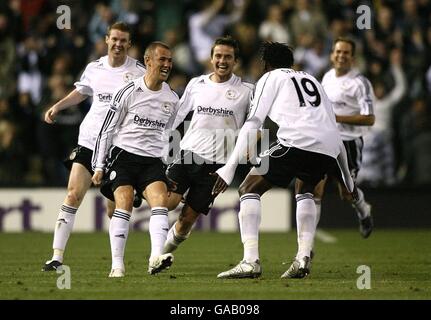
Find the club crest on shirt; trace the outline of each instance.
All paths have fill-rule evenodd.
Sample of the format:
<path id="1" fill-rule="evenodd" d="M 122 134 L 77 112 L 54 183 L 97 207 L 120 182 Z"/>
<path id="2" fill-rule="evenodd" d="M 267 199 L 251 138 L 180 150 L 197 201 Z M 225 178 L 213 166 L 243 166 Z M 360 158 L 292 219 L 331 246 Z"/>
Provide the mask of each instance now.
<path id="1" fill-rule="evenodd" d="M 134 78 L 135 80 L 135 75 L 133 73 L 129 72 L 128 72 L 124 74 L 123 77 L 124 82 L 128 83 L 129 82 L 133 80 Z"/>
<path id="2" fill-rule="evenodd" d="M 171 109 L 169 105 L 162 105 L 162 111 L 167 114 L 170 114 L 171 113 Z"/>
<path id="3" fill-rule="evenodd" d="M 238 93 L 235 91 L 231 89 L 229 89 L 226 91 L 226 95 L 225 95 L 227 99 L 234 100 L 238 98 Z"/>

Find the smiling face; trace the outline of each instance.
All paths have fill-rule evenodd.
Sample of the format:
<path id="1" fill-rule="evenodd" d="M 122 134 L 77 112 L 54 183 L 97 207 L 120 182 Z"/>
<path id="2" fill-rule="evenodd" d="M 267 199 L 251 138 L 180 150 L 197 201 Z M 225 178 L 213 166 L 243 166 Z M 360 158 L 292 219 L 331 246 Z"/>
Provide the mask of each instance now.
<path id="1" fill-rule="evenodd" d="M 331 61 L 336 72 L 337 76 L 343 75 L 349 72 L 352 67 L 354 61 L 353 50 L 352 46 L 350 43 L 342 41 L 338 41 L 334 46 L 333 50 L 331 54 Z"/>
<path id="2" fill-rule="evenodd" d="M 213 53 L 211 59 L 211 64 L 213 68 L 214 74 L 212 79 L 216 82 L 223 82 L 229 80 L 232 74 L 234 68 L 237 62 L 235 55 L 234 48 L 230 46 L 226 45 L 216 45 L 213 50 Z"/>
<path id="3" fill-rule="evenodd" d="M 172 67 L 172 54 L 170 50 L 161 46 L 156 46 L 151 53 L 145 56 L 145 64 L 147 68 L 147 73 L 154 79 L 159 82 L 162 82 L 167 80 L 171 71 Z"/>
<path id="4" fill-rule="evenodd" d="M 124 32 L 116 29 L 111 29 L 109 35 L 105 36 L 105 41 L 108 46 L 108 54 L 110 58 L 117 60 L 121 60 L 125 59 L 128 50 L 131 46 L 130 38 L 130 34 L 128 32 Z"/>

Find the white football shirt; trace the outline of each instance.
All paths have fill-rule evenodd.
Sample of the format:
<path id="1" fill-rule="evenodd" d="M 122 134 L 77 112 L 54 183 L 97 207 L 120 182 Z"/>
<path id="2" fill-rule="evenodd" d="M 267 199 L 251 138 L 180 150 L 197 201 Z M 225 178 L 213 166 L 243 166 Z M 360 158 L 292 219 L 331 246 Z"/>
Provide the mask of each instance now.
<path id="1" fill-rule="evenodd" d="M 125 85 L 115 92 L 111 101 L 108 113 L 102 121 L 103 125 L 97 139 L 92 162 L 93 168 L 104 168 L 105 164 L 105 160 L 109 150 L 112 145 L 116 146 L 132 154 L 149 157 L 160 158 L 166 155 L 169 141 L 168 136 L 178 110 L 179 97 L 172 91 L 168 84 L 164 82 L 160 91 L 152 91 L 146 87 L 143 76 Z"/>
<path id="2" fill-rule="evenodd" d="M 267 116 L 279 126 L 277 137 L 281 144 L 312 152 L 324 154 L 336 158 L 340 152 L 341 139 L 336 125 L 334 113 L 330 102 L 321 84 L 312 76 L 305 72 L 284 68 L 280 68 L 266 73 L 261 77 L 256 85 L 256 89 L 248 119 L 258 120 L 259 124 L 263 123 Z"/>
<path id="3" fill-rule="evenodd" d="M 356 70 L 352 70 L 343 76 L 337 77 L 333 68 L 324 75 L 322 81 L 322 85 L 332 103 L 335 114 L 345 116 L 362 114 L 360 115 L 370 115 L 374 114 L 373 105 L 375 99 L 373 89 L 368 79 L 367 79 Z M 338 128 L 340 131 L 342 139 L 348 141 L 361 137 L 369 128 L 368 126 L 353 125 L 341 123 L 337 123 Z"/>
<path id="4" fill-rule="evenodd" d="M 175 120 L 173 130 L 181 123 L 190 111 L 194 112 L 188 129 L 180 143 L 181 149 L 191 151 L 206 160 L 218 163 L 225 163 L 231 152 L 235 143 L 236 134 L 244 123 L 252 94 L 254 88 L 253 84 L 243 82 L 240 77 L 233 74 L 228 81 L 221 83 L 216 83 L 209 78 L 212 74 L 200 76 L 192 79 L 187 86 L 181 99 L 178 114 Z"/>
<path id="5" fill-rule="evenodd" d="M 104 56 L 99 59 L 87 65 L 79 81 L 74 84 L 79 93 L 92 97 L 92 104 L 89 110 L 81 124 L 79 133 L 78 144 L 94 151 L 97 136 L 100 130 L 107 111 L 109 107 L 109 103 L 115 90 L 132 80 L 140 77 L 146 72 L 143 64 L 135 59 L 127 56 L 125 63 L 121 66 L 115 68 L 110 66 L 108 60 L 108 56 Z"/>

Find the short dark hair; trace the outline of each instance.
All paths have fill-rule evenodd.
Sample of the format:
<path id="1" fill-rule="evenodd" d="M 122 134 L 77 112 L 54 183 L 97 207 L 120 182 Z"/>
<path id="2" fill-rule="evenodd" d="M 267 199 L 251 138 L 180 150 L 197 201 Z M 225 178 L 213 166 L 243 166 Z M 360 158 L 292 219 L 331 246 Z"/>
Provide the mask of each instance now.
<path id="1" fill-rule="evenodd" d="M 238 59 L 240 53 L 238 41 L 233 38 L 230 36 L 226 36 L 224 37 L 220 37 L 216 39 L 211 49 L 211 58 L 213 55 L 215 46 L 220 45 L 225 45 L 233 48 L 234 50 L 234 56 L 235 60 Z"/>
<path id="2" fill-rule="evenodd" d="M 154 53 L 155 49 L 158 47 L 162 47 L 166 49 L 171 50 L 169 46 L 165 43 L 160 41 L 153 41 L 155 42 L 151 42 L 146 48 L 144 53 L 144 57 L 148 56 Z"/>
<path id="3" fill-rule="evenodd" d="M 294 61 L 293 52 L 292 48 L 285 44 L 276 42 L 265 42 L 261 44 L 260 51 L 261 60 L 265 63 L 265 65 L 275 69 L 280 68 L 288 68 L 292 67 Z"/>
<path id="4" fill-rule="evenodd" d="M 125 23 L 121 21 L 119 21 L 114 23 L 107 28 L 107 36 L 109 37 L 111 30 L 117 30 L 131 34 L 131 30 L 128 24 Z"/>
<path id="5" fill-rule="evenodd" d="M 338 42 L 345 42 L 351 45 L 352 51 L 352 56 L 355 56 L 356 45 L 354 41 L 352 39 L 345 37 L 337 37 L 334 42 L 332 47 L 332 51 L 334 50 L 335 46 Z"/>

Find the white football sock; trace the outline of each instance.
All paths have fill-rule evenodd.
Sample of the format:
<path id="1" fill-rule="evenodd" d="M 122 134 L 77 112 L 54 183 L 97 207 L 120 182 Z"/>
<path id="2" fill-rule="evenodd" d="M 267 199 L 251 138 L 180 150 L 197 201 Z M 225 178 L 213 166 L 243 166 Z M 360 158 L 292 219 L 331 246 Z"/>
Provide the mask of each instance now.
<path id="1" fill-rule="evenodd" d="M 364 195 L 361 189 L 357 188 L 359 199 L 352 204 L 353 207 L 355 208 L 358 218 L 362 220 L 363 219 L 370 215 L 370 205 L 365 201 L 364 196 Z"/>
<path id="2" fill-rule="evenodd" d="M 149 225 L 149 229 L 151 241 L 151 254 L 150 258 L 158 256 L 163 254 L 164 245 L 166 241 L 169 228 L 168 215 L 168 209 L 165 207 L 153 207 L 151 210 L 151 215 Z"/>
<path id="3" fill-rule="evenodd" d="M 298 252 L 296 257 L 300 259 L 306 256 L 310 257 L 310 253 L 313 246 L 315 232 L 316 220 L 316 210 L 315 203 L 313 198 L 313 194 L 309 193 L 303 194 L 297 194 L 296 197 L 297 207 L 296 212 L 297 226 L 297 230 Z"/>
<path id="4" fill-rule="evenodd" d="M 72 231 L 77 210 L 78 209 L 73 207 L 63 204 L 60 209 L 55 227 L 53 243 L 53 248 L 54 252 L 52 258 L 52 260 L 63 262 L 63 253 L 65 249 L 67 242 Z"/>
<path id="5" fill-rule="evenodd" d="M 240 211 L 238 215 L 239 222 L 241 234 L 241 238 L 244 248 L 244 255 L 243 260 L 250 262 L 254 262 L 259 259 L 258 243 L 259 229 L 260 224 L 261 220 L 261 209 L 260 194 L 248 193 L 240 196 Z"/>
<path id="6" fill-rule="evenodd" d="M 124 210 L 116 208 L 110 221 L 109 232 L 111 248 L 112 260 L 112 269 L 125 269 L 124 262 L 124 256 L 125 248 L 129 231 L 129 223 L 131 212 Z"/>
<path id="7" fill-rule="evenodd" d="M 171 253 L 176 250 L 181 243 L 189 237 L 190 233 L 190 232 L 186 235 L 185 236 L 178 234 L 176 230 L 176 226 L 177 222 L 175 222 L 168 232 L 167 236 L 167 240 L 165 242 L 164 246 L 163 253 Z"/>

